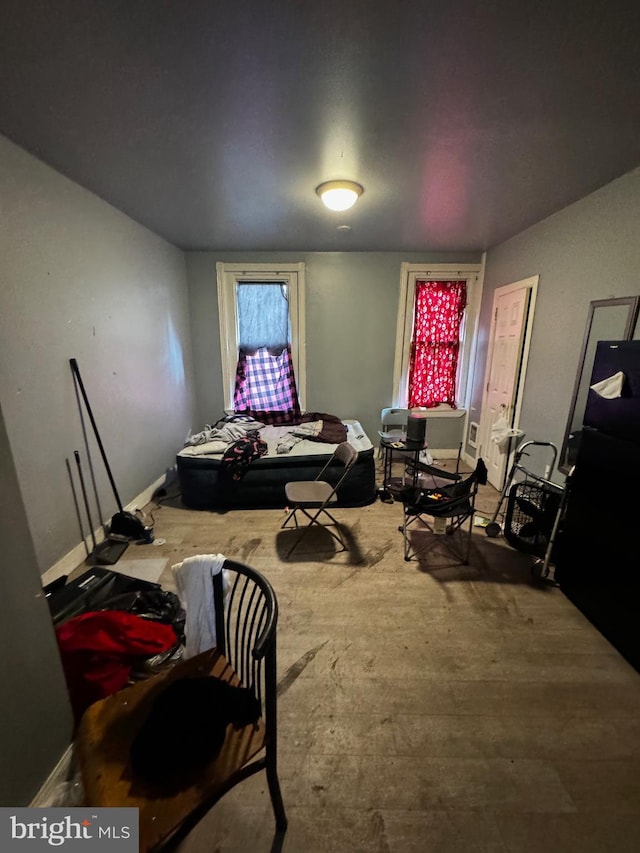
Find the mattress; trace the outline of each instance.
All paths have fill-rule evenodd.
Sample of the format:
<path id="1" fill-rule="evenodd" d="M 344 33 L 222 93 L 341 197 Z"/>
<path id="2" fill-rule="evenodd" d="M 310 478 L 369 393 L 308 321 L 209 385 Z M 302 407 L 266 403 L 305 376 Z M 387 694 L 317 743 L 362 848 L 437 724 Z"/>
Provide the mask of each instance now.
<path id="1" fill-rule="evenodd" d="M 248 508 L 281 508 L 286 506 L 285 484 L 289 481 L 314 480 L 334 452 L 337 445 L 302 439 L 286 454 L 277 453 L 277 444 L 290 431 L 290 427 L 265 426 L 259 434 L 268 447 L 268 453 L 252 462 L 240 480 L 235 481 L 226 476 L 221 464 L 222 452 L 213 452 L 204 444 L 183 448 L 177 455 L 177 470 L 183 504 L 192 509 L 213 510 Z M 374 447 L 357 420 L 345 420 L 348 442 L 359 452 L 357 461 L 339 489 L 337 506 L 361 506 L 374 502 L 376 495 Z M 338 463 L 329 467 L 324 476 L 329 482 L 337 482 L 343 467 Z"/>

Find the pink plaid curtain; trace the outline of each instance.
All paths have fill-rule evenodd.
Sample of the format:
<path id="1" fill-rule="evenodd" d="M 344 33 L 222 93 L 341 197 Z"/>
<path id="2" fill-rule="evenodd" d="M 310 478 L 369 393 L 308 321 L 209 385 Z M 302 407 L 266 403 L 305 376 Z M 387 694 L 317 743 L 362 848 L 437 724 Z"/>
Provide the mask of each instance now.
<path id="1" fill-rule="evenodd" d="M 265 424 L 281 424 L 299 422 L 300 412 L 290 345 L 274 356 L 265 346 L 251 353 L 242 348 L 239 353 L 234 394 L 234 413 L 249 415 Z"/>
<path id="2" fill-rule="evenodd" d="M 466 281 L 417 281 L 415 291 L 414 323 L 410 354 L 408 400 L 408 407 L 432 407 L 445 403 L 456 409 L 455 392 L 459 347 L 460 328 L 466 304 Z"/>

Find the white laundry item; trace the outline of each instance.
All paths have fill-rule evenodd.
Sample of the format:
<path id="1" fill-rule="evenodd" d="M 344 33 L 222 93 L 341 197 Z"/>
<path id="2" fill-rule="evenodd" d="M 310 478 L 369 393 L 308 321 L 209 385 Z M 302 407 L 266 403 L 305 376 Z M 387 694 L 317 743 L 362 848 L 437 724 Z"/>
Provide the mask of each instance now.
<path id="1" fill-rule="evenodd" d="M 216 441 L 224 442 L 225 446 L 243 438 L 251 431 L 246 423 L 242 424 L 228 423 L 220 427 L 213 427 L 206 425 L 204 430 L 196 434 L 190 435 L 185 442 L 185 447 L 190 446 L 199 445 Z M 258 427 L 263 426 L 258 423 Z"/>
<path id="2" fill-rule="evenodd" d="M 229 446 L 229 441 L 220 439 L 216 439 L 195 445 L 189 445 L 184 447 L 180 452 L 180 456 L 199 456 L 217 454 L 223 454 Z"/>
<path id="3" fill-rule="evenodd" d="M 216 635 L 213 581 L 213 577 L 221 571 L 226 557 L 220 554 L 215 555 L 198 555 L 189 557 L 172 567 L 178 596 L 186 614 L 185 629 L 186 640 L 183 658 L 187 659 L 216 646 Z"/>
<path id="4" fill-rule="evenodd" d="M 620 371 L 615 374 L 590 386 L 598 395 L 606 399 L 613 399 L 621 397 L 624 380 L 624 373 Z"/>

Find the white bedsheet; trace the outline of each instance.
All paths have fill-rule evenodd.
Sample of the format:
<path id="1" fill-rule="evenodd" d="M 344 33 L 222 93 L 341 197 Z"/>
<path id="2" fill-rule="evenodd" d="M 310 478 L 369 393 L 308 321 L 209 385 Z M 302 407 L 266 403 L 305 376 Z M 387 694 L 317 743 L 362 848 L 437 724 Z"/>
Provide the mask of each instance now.
<path id="1" fill-rule="evenodd" d="M 267 443 L 268 449 L 266 456 L 276 456 L 280 458 L 315 455 L 326 455 L 334 452 L 337 445 L 303 439 L 296 444 L 288 454 L 278 454 L 276 450 L 279 441 L 291 430 L 291 426 L 276 426 L 266 425 L 259 432 L 259 437 Z M 370 450 L 373 446 L 358 420 L 344 420 L 343 422 L 347 428 L 347 441 L 359 452 Z M 221 446 L 220 442 L 216 441 L 185 447 L 177 455 L 184 456 L 206 456 L 216 458 L 221 457 L 227 445 Z"/>

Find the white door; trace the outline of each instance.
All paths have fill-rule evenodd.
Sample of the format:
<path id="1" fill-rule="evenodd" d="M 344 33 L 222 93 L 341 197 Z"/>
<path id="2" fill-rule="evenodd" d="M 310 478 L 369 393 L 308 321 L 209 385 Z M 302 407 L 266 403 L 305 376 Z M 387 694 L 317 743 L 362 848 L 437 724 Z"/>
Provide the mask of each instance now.
<path id="1" fill-rule="evenodd" d="M 515 404 L 523 352 L 523 341 L 531 290 L 528 285 L 518 286 L 511 285 L 496 290 L 494 295 L 493 316 L 481 420 L 481 453 L 487 467 L 489 481 L 498 491 L 502 489 L 508 458 L 507 448 L 503 448 L 491 441 L 491 430 L 499 416 L 504 415 L 511 426 L 517 427 L 515 420 Z"/>

